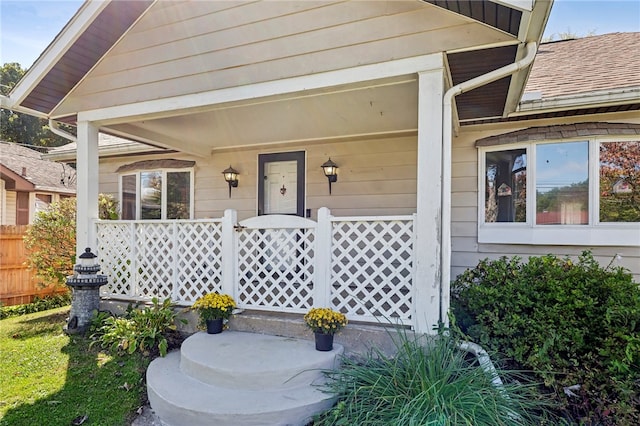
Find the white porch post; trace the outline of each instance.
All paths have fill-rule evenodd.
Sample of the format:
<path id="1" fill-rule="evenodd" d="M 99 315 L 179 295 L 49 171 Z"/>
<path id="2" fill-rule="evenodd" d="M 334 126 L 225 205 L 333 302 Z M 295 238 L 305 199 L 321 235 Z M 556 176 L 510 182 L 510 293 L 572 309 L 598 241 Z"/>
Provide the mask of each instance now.
<path id="1" fill-rule="evenodd" d="M 442 103 L 444 88 L 443 67 L 418 73 L 419 78 L 418 107 L 417 185 L 417 207 L 415 227 L 415 240 L 414 255 L 415 262 L 414 293 L 414 321 L 415 331 L 419 333 L 434 333 L 433 329 L 440 319 L 441 283 L 441 207 L 442 197 L 441 193 L 442 183 Z"/>
<path id="2" fill-rule="evenodd" d="M 236 237 L 234 227 L 237 223 L 237 211 L 232 209 L 226 209 L 224 213 L 222 221 L 222 288 L 223 292 L 232 296 L 237 301 L 239 296 L 236 291 L 237 269 L 236 271 L 237 257 Z"/>
<path id="3" fill-rule="evenodd" d="M 83 253 L 86 247 L 90 247 L 94 253 L 97 253 L 95 227 L 94 222 L 98 217 L 99 172 L 98 149 L 98 128 L 88 121 L 79 121 L 77 125 L 77 143 L 76 166 L 77 179 L 76 192 L 77 201 L 76 252 L 77 257 Z"/>

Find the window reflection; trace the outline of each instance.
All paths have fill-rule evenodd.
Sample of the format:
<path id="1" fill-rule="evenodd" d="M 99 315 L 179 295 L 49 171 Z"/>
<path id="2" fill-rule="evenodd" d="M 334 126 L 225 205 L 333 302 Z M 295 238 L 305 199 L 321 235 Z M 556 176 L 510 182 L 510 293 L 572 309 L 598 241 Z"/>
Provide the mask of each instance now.
<path id="1" fill-rule="evenodd" d="M 545 144 L 537 145 L 536 150 L 536 224 L 588 224 L 588 141 L 580 142 Z"/>
<path id="2" fill-rule="evenodd" d="M 526 173 L 527 161 L 525 149 L 491 152 L 486 154 L 485 222 L 526 222 Z"/>

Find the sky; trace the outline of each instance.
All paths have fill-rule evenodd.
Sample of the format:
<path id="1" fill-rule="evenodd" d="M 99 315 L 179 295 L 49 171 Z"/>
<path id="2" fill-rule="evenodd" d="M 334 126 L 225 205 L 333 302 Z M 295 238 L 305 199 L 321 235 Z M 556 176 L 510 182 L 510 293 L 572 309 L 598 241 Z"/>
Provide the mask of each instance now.
<path id="1" fill-rule="evenodd" d="M 0 64 L 17 62 L 24 68 L 29 68 L 84 2 L 80 0 L 0 0 Z M 613 32 L 640 32 L 640 0 L 556 0 L 548 22 L 544 37 L 555 35 L 556 40 L 561 33 L 572 33 L 579 36 L 603 34 Z"/>

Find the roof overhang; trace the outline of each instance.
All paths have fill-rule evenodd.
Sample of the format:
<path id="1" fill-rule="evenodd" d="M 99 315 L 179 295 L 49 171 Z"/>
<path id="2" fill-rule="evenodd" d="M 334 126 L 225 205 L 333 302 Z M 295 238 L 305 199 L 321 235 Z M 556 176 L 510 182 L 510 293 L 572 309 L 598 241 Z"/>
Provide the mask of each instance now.
<path id="1" fill-rule="evenodd" d="M 78 118 L 76 114 L 53 116 L 53 112 L 104 56 L 156 2 L 152 0 L 134 0 L 102 1 L 88 0 L 43 53 L 13 91 L 8 99 L 2 99 L 3 107 L 45 118 L 52 119 L 74 125 Z M 539 42 L 551 8 L 552 0 L 420 0 L 473 20 L 509 36 L 513 41 L 494 45 L 478 46 L 462 51 L 445 52 L 450 81 L 454 84 L 476 77 L 518 60 L 523 56 L 524 44 L 531 41 Z M 459 96 L 456 101 L 459 120 L 473 120 L 503 117 L 514 110 L 521 95 L 529 72 L 528 68 L 511 76 Z M 178 149 L 193 153 L 206 154 L 206 150 L 201 147 L 182 146 L 180 140 L 159 133 L 157 129 L 146 129 L 133 118 L 130 123 L 105 124 L 101 129 L 116 135 L 146 143 L 155 143 L 159 146 Z M 395 85 L 399 91 L 406 90 L 412 83 L 408 81 Z M 382 85 L 374 90 L 382 96 L 386 86 Z M 176 125 L 182 119 L 179 112 L 173 116 Z M 359 87 L 352 92 L 342 91 L 350 96 L 358 95 Z M 92 114 L 84 111 L 76 111 L 86 117 Z M 415 115 L 418 110 L 406 112 Z M 304 134 L 297 140 L 305 140 Z M 410 108 L 417 109 L 417 103 Z"/>

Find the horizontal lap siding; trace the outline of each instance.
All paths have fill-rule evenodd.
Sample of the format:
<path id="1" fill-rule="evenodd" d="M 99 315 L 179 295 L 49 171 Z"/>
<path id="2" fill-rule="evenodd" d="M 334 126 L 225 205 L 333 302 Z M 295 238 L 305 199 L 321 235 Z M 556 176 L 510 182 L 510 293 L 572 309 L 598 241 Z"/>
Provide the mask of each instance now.
<path id="1" fill-rule="evenodd" d="M 306 151 L 306 208 L 312 209 L 312 217 L 316 218 L 319 207 L 329 207 L 335 216 L 367 215 L 397 215 L 414 213 L 416 208 L 416 136 L 405 137 L 278 146 L 218 151 L 207 158 L 192 157 L 187 155 L 172 154 L 145 156 L 144 159 L 174 158 L 195 161 L 195 218 L 221 217 L 226 209 L 237 209 L 239 220 L 255 216 L 257 207 L 257 180 L 258 154 L 294 151 Z M 132 163 L 141 159 L 137 156 L 115 159 L 105 159 L 100 162 L 100 191 L 118 195 L 118 176 L 115 172 L 121 165 Z M 338 181 L 332 185 L 332 195 L 328 191 L 328 182 L 320 166 L 330 157 L 339 165 Z M 233 189 L 230 199 L 228 193 L 228 186 L 220 172 L 230 165 L 240 172 L 238 187 Z"/>
<path id="2" fill-rule="evenodd" d="M 181 2 L 170 7 L 152 8 L 89 75 L 57 113 L 62 114 L 72 111 L 115 105 L 288 78 L 461 48 L 483 40 L 487 43 L 506 41 L 510 38 L 470 20 L 425 3 L 412 1 L 328 2 L 295 2 L 234 3 L 232 8 L 227 2 L 195 2 L 186 7 Z"/>
<path id="3" fill-rule="evenodd" d="M 640 283 L 640 247 L 597 247 L 575 246 L 521 245 L 497 244 L 479 244 L 477 240 L 478 190 L 478 166 L 477 162 L 478 154 L 475 144 L 476 140 L 493 134 L 505 133 L 521 129 L 514 127 L 492 131 L 474 132 L 461 130 L 459 137 L 455 138 L 453 144 L 452 177 L 452 222 L 451 226 L 452 238 L 452 277 L 454 278 L 468 268 L 473 268 L 481 260 L 485 258 L 496 259 L 502 256 L 519 256 L 525 259 L 531 256 L 539 256 L 547 254 L 576 257 L 586 250 L 591 250 L 595 258 L 603 265 L 608 265 L 617 253 L 623 257 L 615 263 L 628 269 L 632 272 L 636 281 Z M 524 124 L 520 126 L 529 127 Z"/>

